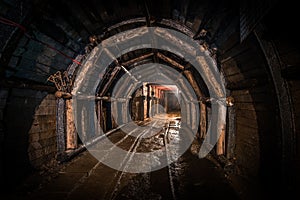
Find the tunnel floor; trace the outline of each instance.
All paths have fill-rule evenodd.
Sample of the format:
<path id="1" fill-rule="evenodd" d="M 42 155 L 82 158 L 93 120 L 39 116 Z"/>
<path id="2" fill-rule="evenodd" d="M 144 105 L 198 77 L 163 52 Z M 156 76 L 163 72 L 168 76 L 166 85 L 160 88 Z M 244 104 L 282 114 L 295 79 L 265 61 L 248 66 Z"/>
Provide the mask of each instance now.
<path id="1" fill-rule="evenodd" d="M 226 178 L 221 168 L 219 168 L 210 156 L 204 159 L 199 159 L 196 151 L 197 145 L 194 141 L 190 148 L 176 161 L 161 169 L 145 173 L 128 173 L 116 170 L 101 163 L 87 150 L 66 164 L 58 171 L 56 176 L 39 185 L 39 188 L 24 196 L 23 199 L 107 199 L 114 199 L 118 200 L 125 199 L 147 199 L 151 200 L 166 199 L 183 199 L 200 198 L 217 199 L 222 198 L 229 199 L 238 199 Z M 176 130 L 181 127 L 177 117 L 175 115 L 167 120 L 163 117 L 159 116 L 154 117 L 151 121 L 142 122 L 141 124 L 150 124 L 157 133 L 149 138 L 145 138 L 132 149 L 132 144 L 134 139 L 129 136 L 125 137 L 122 131 L 111 134 L 110 140 L 124 149 L 133 152 L 147 151 L 151 148 L 156 148 L 164 145 L 164 140 L 174 137 L 178 137 Z M 167 132 L 172 134 L 168 135 L 169 138 L 165 136 Z M 171 157 L 175 152 L 169 152 Z M 165 127 L 158 130 L 159 126 Z M 129 158 L 125 163 L 130 162 Z M 99 145 L 103 145 L 100 141 Z"/>

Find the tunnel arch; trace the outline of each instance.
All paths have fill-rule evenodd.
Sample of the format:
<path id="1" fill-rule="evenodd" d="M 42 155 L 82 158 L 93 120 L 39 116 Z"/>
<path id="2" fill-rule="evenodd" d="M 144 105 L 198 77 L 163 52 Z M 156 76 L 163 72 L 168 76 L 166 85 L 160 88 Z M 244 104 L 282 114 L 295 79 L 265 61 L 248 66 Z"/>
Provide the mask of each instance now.
<path id="1" fill-rule="evenodd" d="M 145 27 L 119 34 L 101 42 L 98 46 L 94 48 L 81 68 L 79 73 L 76 78 L 72 92 L 75 117 L 75 123 L 78 118 L 82 120 L 89 117 L 77 116 L 76 109 L 78 105 L 77 99 L 80 99 L 79 104 L 82 103 L 81 98 L 89 98 L 96 93 L 100 81 L 96 81 L 103 76 L 107 66 L 114 61 L 117 62 L 116 58 L 127 52 L 146 47 L 163 48 L 161 49 L 172 51 L 184 57 L 195 66 L 205 81 L 209 89 L 211 98 L 216 99 L 215 103 L 212 107 L 212 115 L 215 121 L 216 125 L 210 124 L 208 130 L 210 137 L 205 137 L 204 142 L 205 146 L 200 149 L 199 156 L 202 157 L 206 156 L 217 142 L 219 136 L 224 128 L 225 124 L 226 113 L 225 102 L 226 94 L 222 80 L 215 63 L 204 48 L 198 45 L 195 46 L 194 40 L 189 39 L 185 36 L 170 30 L 158 28 L 147 28 Z M 122 68 L 136 83 L 138 80 L 132 76 L 132 74 L 121 65 L 118 68 Z M 184 99 L 193 102 L 198 102 L 197 97 L 187 96 L 189 97 Z M 191 110 L 187 113 L 192 117 L 192 121 L 198 121 L 193 119 L 198 116 L 196 115 Z M 179 52 L 179 46 L 173 46 L 176 42 L 180 42 L 180 46 L 183 51 Z M 77 123 L 77 128 L 80 134 L 81 129 Z M 93 111 L 95 106 L 91 105 Z M 91 132 L 96 131 L 93 128 Z M 84 77 L 90 77 L 87 79 Z M 224 101 L 222 105 L 221 101 Z"/>
<path id="2" fill-rule="evenodd" d="M 141 18 L 113 25 L 107 29 L 102 29 L 106 24 L 132 17 L 136 10 L 125 13 L 116 13 L 109 16 L 113 11 L 107 15 L 101 11 L 97 17 L 85 16 L 87 8 L 91 8 L 95 4 L 87 5 L 74 16 L 74 12 L 82 3 L 74 2 L 74 7 L 72 3 L 54 1 L 54 2 L 41 3 L 41 10 L 30 10 L 34 15 L 48 19 L 43 22 L 56 31 L 58 27 L 61 28 L 64 38 L 69 38 L 73 46 L 76 55 L 80 50 L 80 46 L 75 45 L 86 43 L 85 39 L 92 33 L 100 34 L 102 39 L 107 38 L 121 31 L 143 26 L 147 23 L 152 26 L 158 26 L 171 28 L 203 42 L 199 35 L 202 28 L 208 31 L 208 38 L 204 39 L 209 46 L 217 46 L 217 59 L 218 65 L 223 73 L 226 81 L 226 88 L 235 101 L 231 117 L 228 121 L 234 135 L 235 147 L 229 160 L 236 168 L 225 165 L 225 168 L 247 178 L 261 176 L 270 183 L 276 182 L 276 177 L 271 176 L 277 172 L 289 174 L 287 179 L 293 179 L 293 173 L 287 172 L 297 169 L 299 146 L 299 119 L 297 112 L 299 108 L 298 93 L 297 68 L 299 64 L 296 58 L 299 54 L 294 50 L 286 49 L 287 46 L 294 46 L 293 40 L 298 37 L 281 32 L 286 29 L 278 30 L 277 22 L 274 27 L 269 27 L 270 22 L 263 20 L 260 22 L 268 24 L 261 29 L 260 23 L 246 39 L 241 40 L 240 33 L 244 31 L 239 25 L 245 19 L 243 13 L 239 13 L 239 5 L 231 3 L 227 5 L 230 9 L 229 16 L 226 9 L 219 11 L 224 2 L 208 3 L 209 7 L 198 9 L 203 6 L 201 2 L 191 1 L 190 5 L 183 9 L 184 4 L 177 1 L 178 5 L 169 7 L 161 15 L 156 9 L 162 11 L 167 2 L 159 8 L 151 7 L 153 16 L 144 17 L 144 13 L 140 14 Z M 0 107 L 4 117 L 1 123 L 10 124 L 4 128 L 5 137 L 4 142 L 12 140 L 14 134 L 6 134 L 6 130 L 13 133 L 18 131 L 9 122 L 19 117 L 9 112 L 13 109 L 14 99 L 22 99 L 15 88 L 34 88 L 38 90 L 48 91 L 52 102 L 55 101 L 53 93 L 54 88 L 46 82 L 46 78 L 58 69 L 65 70 L 70 63 L 46 48 L 39 52 L 30 51 L 30 47 L 41 48 L 24 36 L 22 31 L 14 30 L 14 34 L 10 35 L 5 51 L 1 56 L 1 76 L 6 73 L 12 75 L 13 87 L 9 76 L 8 81 L 1 82 L 1 89 L 5 104 L 5 108 Z M 70 46 L 62 41 L 55 43 L 51 39 L 56 39 L 54 34 L 44 29 L 39 30 L 29 27 L 31 23 L 35 26 L 40 26 L 34 18 L 30 17 L 19 23 L 28 27 L 29 33 L 32 29 L 37 32 L 38 38 L 43 39 L 69 53 Z M 66 112 L 61 102 L 58 102 L 59 112 L 63 114 L 56 118 L 64 118 Z M 81 67 L 75 63 L 68 70 L 69 74 L 77 74 L 73 72 Z M 276 8 L 276 13 L 270 14 L 271 22 L 282 8 Z M 284 25 L 288 17 L 283 16 L 279 20 Z M 291 110 L 291 115 L 281 115 L 282 111 L 286 114 L 285 109 Z M 287 93 L 282 93 L 277 89 L 284 86 Z M 75 59 L 83 62 L 84 53 Z M 53 55 L 47 60 L 43 60 L 44 55 Z M 276 68 L 272 72 L 269 68 L 275 64 Z M 63 130 L 64 122 L 57 130 Z M 41 66 L 36 60 L 47 64 Z M 54 9 L 50 12 L 47 3 Z M 172 9 L 177 9 L 177 13 L 171 13 Z M 289 95 L 291 99 L 282 103 Z M 205 17 L 202 16 L 202 11 L 206 11 Z M 287 175 L 282 175 L 282 179 L 286 179 Z M 53 67 L 48 69 L 49 62 Z M 53 15 L 53 10 L 59 11 Z M 289 127 L 283 128 L 283 123 Z M 21 133 L 27 134 L 26 129 Z M 29 161 L 38 163 L 39 160 Z M 295 71 L 294 76 L 289 73 Z M 131 2 L 129 7 L 135 4 Z M 164 19 L 164 15 L 170 19 Z M 101 34 L 107 31 L 107 35 Z M 32 107 L 31 113 L 35 113 Z M 115 10 L 114 6 L 109 8 Z M 36 87 L 37 83 L 42 85 Z M 186 14 L 182 11 L 186 9 Z M 28 57 L 30 53 L 33 57 Z M 10 152 L 9 148 L 5 152 Z M 31 148 L 29 153 L 33 153 Z M 212 48 L 208 50 L 213 52 Z"/>
<path id="3" fill-rule="evenodd" d="M 236 94 L 235 91 L 238 85 L 230 83 L 232 82 L 232 81 L 228 76 L 226 70 L 226 66 L 224 70 L 223 64 L 224 66 L 223 62 L 219 62 L 227 55 L 225 54 L 226 55 L 222 55 L 222 57 L 218 57 L 218 62 L 222 65 L 221 70 L 221 72 L 225 74 L 223 79 L 226 80 L 226 87 L 234 91 L 233 96 L 239 95 L 238 91 L 241 89 L 237 89 Z M 167 26 L 171 24 L 171 27 L 167 27 L 179 31 L 189 36 L 189 37 L 193 35 L 192 31 L 188 28 L 183 26 L 182 25 L 172 21 L 173 20 L 166 20 L 163 24 L 162 26 Z M 138 24 L 138 28 L 143 20 L 145 23 L 145 20 L 139 18 L 137 19 L 129 20 L 124 23 L 122 22 L 118 24 L 111 29 L 107 29 L 113 31 L 105 36 L 117 34 L 117 32 L 111 30 L 115 30 L 125 25 L 131 24 L 134 25 L 130 28 L 126 28 L 130 30 L 133 27 L 135 28 L 134 24 L 135 24 L 137 20 Z M 255 166 L 254 168 L 253 166 L 254 171 L 249 173 L 251 174 L 253 173 L 253 176 L 261 170 L 260 167 Z M 261 147 L 265 145 L 265 141 L 261 142 L 263 141 L 258 140 L 258 143 L 253 143 Z M 253 161 L 254 163 L 258 162 L 255 160 L 259 160 L 261 159 L 260 155 L 259 157 L 254 156 Z M 254 85 L 249 87 L 254 87 L 257 85 L 261 85 L 261 82 L 257 83 L 250 83 L 250 85 L 252 84 Z M 263 153 L 262 157 L 267 157 L 269 150 L 265 150 L 267 151 Z M 280 158 L 279 153 L 278 151 L 278 155 L 276 159 L 277 161 L 275 162 L 279 162 Z M 259 138 L 264 137 L 264 134 L 260 133 Z M 229 58 L 230 61 L 234 61 L 236 59 L 234 58 Z M 241 82 L 242 83 L 242 88 L 244 87 L 243 85 L 246 84 L 246 85 L 249 83 L 245 83 Z M 266 168 L 262 171 L 268 170 L 267 169 L 269 165 L 267 164 Z M 269 163 L 269 161 L 259 161 L 265 163 Z M 103 37 L 104 40 L 107 37 Z M 195 41 L 199 43 L 199 41 L 195 40 Z M 239 132 L 239 129 L 235 131 Z M 265 175 L 268 177 L 271 175 Z M 236 155 L 234 153 L 232 156 Z M 236 102 L 239 103 L 239 100 Z M 266 136 L 267 139 L 269 137 L 267 136 Z M 231 76 L 230 74 L 229 72 L 229 76 Z M 256 109 L 260 109 L 254 107 Z M 238 129 L 239 125 L 237 125 Z M 253 40 L 253 37 L 249 37 L 252 38 Z M 210 52 L 206 52 L 209 53 L 210 55 Z M 254 96 L 256 96 L 255 93 Z M 258 125 L 261 126 L 263 125 Z"/>
<path id="4" fill-rule="evenodd" d="M 258 140 L 254 141 L 253 142 L 254 145 L 258 145 L 259 146 L 259 150 L 255 149 L 252 151 L 258 153 L 255 155 L 261 155 L 259 156 L 254 156 L 249 160 L 253 159 L 253 165 L 252 169 L 248 169 L 247 170 L 248 166 L 244 169 L 239 169 L 241 170 L 250 171 L 251 176 L 258 173 L 263 173 L 262 177 L 263 176 L 265 176 L 267 180 L 270 177 L 274 170 L 281 170 L 277 168 L 273 170 L 267 175 L 266 171 L 268 171 L 269 167 L 270 160 L 265 160 L 268 156 L 272 147 L 269 146 L 265 147 L 266 142 L 269 141 L 269 136 L 266 136 L 267 133 L 264 130 L 263 133 L 260 131 L 258 136 L 252 136 L 258 138 Z M 221 68 L 221 72 L 225 74 L 223 79 L 226 80 L 226 87 L 234 91 L 232 96 L 239 96 L 239 87 L 235 84 L 231 84 L 232 80 L 228 75 L 224 69 L 223 64 L 224 61 L 221 62 L 222 67 Z M 175 22 L 170 22 L 170 20 L 167 20 L 168 23 L 164 23 L 163 27 L 164 26 L 168 26 L 165 24 L 171 24 L 171 29 L 178 30 L 178 26 L 179 27 L 179 31 L 189 36 L 189 37 L 193 35 L 189 30 L 189 29 L 185 27 L 186 29 L 182 28 L 182 25 L 177 26 Z M 280 147 L 276 150 L 276 159 L 274 159 L 272 163 L 276 163 L 280 162 L 280 154 L 281 154 L 279 149 Z M 260 86 L 263 82 L 264 81 L 256 83 L 257 82 L 251 83 L 250 82 L 250 90 L 251 88 L 252 87 L 256 87 L 256 85 Z M 279 135 L 271 136 L 273 145 L 276 145 L 276 138 L 280 137 Z M 226 55 L 227 54 L 223 55 L 222 54 L 222 58 L 218 57 L 218 62 L 220 62 Z M 254 107 L 255 111 L 256 109 L 260 110 L 260 106 L 255 104 Z M 240 82 L 243 90 L 244 84 L 248 84 L 249 83 Z M 249 37 L 248 41 L 252 40 L 256 39 L 252 37 Z M 235 58 L 229 58 L 229 61 L 235 61 Z M 257 123 L 259 127 L 263 126 L 260 122 Z M 237 128 L 241 127 L 241 123 L 236 125 Z M 276 99 L 272 104 L 272 106 L 276 104 Z M 239 130 L 232 130 L 235 135 L 235 131 L 239 132 Z M 254 99 L 256 99 L 256 95 L 254 92 Z M 270 89 L 271 91 L 273 90 L 272 85 Z M 240 100 L 237 100 L 238 105 L 240 102 Z M 260 117 L 255 119 L 259 121 Z M 237 135 L 235 136 L 238 138 L 241 136 Z M 234 152 L 231 156 L 235 156 Z M 263 73 L 267 74 L 266 70 Z M 241 100 L 242 105 L 244 100 Z M 243 76 L 243 72 L 241 72 L 242 77 Z M 265 139 L 259 140 L 262 138 L 267 138 Z M 262 169 L 261 166 L 265 166 Z M 209 50 L 207 53 L 210 54 Z M 244 173 L 249 173 L 247 172 L 241 172 Z M 228 60 L 225 59 L 227 63 Z M 231 51 L 229 50 L 228 54 Z M 236 82 L 235 79 L 233 82 Z M 258 114 L 259 117 L 261 114 Z M 195 41 L 199 43 L 197 40 Z M 253 96 L 251 93 L 249 94 Z M 257 50 L 260 51 L 260 49 Z M 248 73 L 247 70 L 246 73 Z M 252 76 L 251 74 L 250 77 Z M 228 80 L 229 77 L 229 82 Z M 247 107 L 246 110 L 248 109 Z M 238 147 L 241 148 L 243 147 Z"/>

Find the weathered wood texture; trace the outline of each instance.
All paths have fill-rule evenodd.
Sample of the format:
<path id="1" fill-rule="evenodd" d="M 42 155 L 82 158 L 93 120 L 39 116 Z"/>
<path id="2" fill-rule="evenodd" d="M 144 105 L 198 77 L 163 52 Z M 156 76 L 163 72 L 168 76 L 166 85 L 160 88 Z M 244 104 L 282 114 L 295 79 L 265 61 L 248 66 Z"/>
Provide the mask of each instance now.
<path id="1" fill-rule="evenodd" d="M 59 99 L 57 99 L 57 106 L 56 127 L 56 136 L 57 148 L 57 152 L 59 155 L 64 154 L 66 148 L 65 141 L 65 104 L 65 100 L 61 98 Z"/>
<path id="2" fill-rule="evenodd" d="M 72 99 L 68 99 L 70 100 L 66 100 L 66 149 L 76 149 L 77 147 L 77 134 L 74 122 L 73 112 L 72 105 Z"/>
<path id="3" fill-rule="evenodd" d="M 226 155 L 227 159 L 233 160 L 235 156 L 236 137 L 236 114 L 235 107 L 228 107 L 227 110 L 227 126 L 226 140 Z"/>
<path id="4" fill-rule="evenodd" d="M 206 134 L 207 128 L 207 118 L 206 107 L 205 103 L 201 102 L 200 103 L 200 121 L 199 134 L 200 138 L 204 138 Z M 187 70 L 185 70 L 184 73 L 191 85 L 195 91 L 198 98 L 200 99 L 205 96 L 204 95 L 195 81 L 195 80 L 191 72 Z"/>
<path id="5" fill-rule="evenodd" d="M 225 152 L 225 141 L 226 125 L 224 124 L 222 124 L 220 135 L 217 143 L 216 150 L 217 155 L 223 155 Z"/>

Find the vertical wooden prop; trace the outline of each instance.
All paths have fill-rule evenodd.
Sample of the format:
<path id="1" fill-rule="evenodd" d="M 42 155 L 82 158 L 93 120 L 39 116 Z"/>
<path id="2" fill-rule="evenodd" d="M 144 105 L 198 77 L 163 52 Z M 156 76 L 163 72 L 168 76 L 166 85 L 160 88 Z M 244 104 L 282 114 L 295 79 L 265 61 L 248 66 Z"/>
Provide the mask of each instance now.
<path id="1" fill-rule="evenodd" d="M 66 136 L 67 146 L 66 144 L 67 149 L 76 149 L 77 147 L 77 133 L 75 127 L 73 115 L 72 104 L 72 99 L 68 99 L 67 101 L 66 99 Z"/>
<path id="2" fill-rule="evenodd" d="M 206 133 L 207 129 L 206 125 L 207 126 L 206 106 L 205 103 L 201 102 L 200 105 L 200 138 L 203 138 L 201 139 L 205 138 Z"/>
<path id="3" fill-rule="evenodd" d="M 101 113 L 101 102 L 99 101 L 97 101 L 97 108 L 96 106 L 97 112 L 97 118 L 98 124 L 101 128 L 101 116 L 102 118 Z"/>
<path id="4" fill-rule="evenodd" d="M 127 105 L 129 105 L 128 101 L 127 101 L 125 102 L 124 102 L 121 104 L 122 108 L 122 124 L 128 123 L 127 122 L 127 114 L 128 110 L 127 109 Z"/>
<path id="5" fill-rule="evenodd" d="M 226 124 L 222 124 L 221 126 L 221 130 L 219 139 L 218 139 L 216 151 L 217 155 L 221 155 L 225 153 L 225 138 Z"/>
<path id="6" fill-rule="evenodd" d="M 199 133 L 199 137 L 203 139 L 204 137 L 205 139 L 207 128 L 207 116 L 206 112 L 207 112 L 205 103 L 201 102 L 200 103 L 200 122 Z M 197 83 L 194 78 L 192 73 L 190 71 L 186 70 L 185 69 L 184 73 L 194 89 L 198 97 L 202 97 L 204 96 Z"/>
<path id="7" fill-rule="evenodd" d="M 164 108 L 166 113 L 168 113 L 169 112 L 168 107 L 169 106 L 168 103 L 168 93 L 166 92 L 164 92 Z"/>
<path id="8" fill-rule="evenodd" d="M 227 140 L 226 155 L 228 159 L 232 158 L 234 157 L 235 147 L 236 128 L 236 117 L 235 108 L 233 107 L 229 107 L 227 108 L 228 114 L 228 130 L 227 135 L 228 139 Z"/>
<path id="9" fill-rule="evenodd" d="M 148 115 L 150 119 L 152 116 L 151 110 L 152 108 L 152 100 L 153 102 L 152 97 L 152 91 L 153 91 L 151 86 L 149 86 L 148 89 Z"/>
<path id="10" fill-rule="evenodd" d="M 115 100 L 111 102 L 111 114 L 112 124 L 112 128 L 114 128 L 118 126 L 117 122 L 119 118 L 119 105 L 118 101 Z"/>
<path id="11" fill-rule="evenodd" d="M 196 111 L 196 107 L 195 103 L 192 103 L 190 104 L 191 108 L 190 107 L 191 113 L 190 112 L 191 116 L 191 126 L 192 130 L 196 130 L 194 129 L 198 128 L 198 124 L 195 122 L 197 122 L 196 120 L 197 118 L 196 113 L 197 115 Z"/>
<path id="12" fill-rule="evenodd" d="M 57 137 L 57 147 L 58 155 L 62 155 L 64 153 L 65 149 L 65 130 L 64 126 L 65 122 L 65 101 L 63 98 L 59 98 L 58 100 L 57 98 L 57 121 L 56 125 Z M 59 157 L 58 159 L 60 159 Z"/>
<path id="13" fill-rule="evenodd" d="M 140 101 L 142 100 L 138 99 L 139 100 L 135 102 L 136 104 L 136 120 L 143 120 L 142 109 L 140 105 Z"/>
<path id="14" fill-rule="evenodd" d="M 187 115 L 186 118 L 187 122 L 186 122 L 188 126 L 191 126 L 191 105 L 190 107 L 191 103 L 187 102 L 186 103 L 186 111 Z"/>
<path id="15" fill-rule="evenodd" d="M 147 114 L 148 108 L 147 110 L 148 104 L 147 106 L 148 102 L 148 98 L 147 100 L 148 94 L 148 89 L 146 84 L 144 82 L 143 84 L 143 120 L 147 118 L 148 112 Z"/>

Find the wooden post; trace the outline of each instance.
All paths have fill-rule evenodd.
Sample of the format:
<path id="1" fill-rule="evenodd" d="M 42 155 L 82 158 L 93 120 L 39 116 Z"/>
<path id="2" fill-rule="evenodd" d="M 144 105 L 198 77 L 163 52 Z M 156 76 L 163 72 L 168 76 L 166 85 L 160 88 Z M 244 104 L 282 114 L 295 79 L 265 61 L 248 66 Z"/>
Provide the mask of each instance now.
<path id="1" fill-rule="evenodd" d="M 74 122 L 73 113 L 72 103 L 72 99 L 68 99 L 67 101 L 66 99 L 66 144 L 67 142 L 66 146 L 67 150 L 70 149 L 76 149 L 77 147 L 77 134 Z"/>
<path id="2" fill-rule="evenodd" d="M 137 99 L 136 103 L 135 101 L 136 107 L 136 113 L 135 117 L 136 115 L 136 120 L 142 120 L 142 112 L 141 111 L 142 109 L 140 105 L 140 99 Z"/>
<path id="3" fill-rule="evenodd" d="M 187 117 L 186 115 L 187 119 L 186 117 L 187 121 L 187 125 L 189 125 L 190 127 L 191 123 L 191 107 L 189 102 L 185 102 L 186 104 L 186 111 Z"/>
<path id="4" fill-rule="evenodd" d="M 111 101 L 111 113 L 112 123 L 112 127 L 110 128 L 114 128 L 116 125 L 117 127 L 116 123 L 119 122 L 119 116 L 120 118 L 119 113 L 118 104 L 119 104 L 117 100 L 113 100 L 115 101 Z"/>
<path id="5" fill-rule="evenodd" d="M 204 138 L 206 134 L 207 128 L 207 122 L 206 105 L 205 104 L 201 102 L 200 105 L 200 129 L 199 134 L 200 138 Z M 184 73 L 194 89 L 198 97 L 203 97 L 203 94 L 199 87 L 195 81 L 193 76 L 191 72 L 187 70 L 185 70 Z"/>
<path id="6" fill-rule="evenodd" d="M 96 117 L 96 121 L 98 122 L 94 125 L 96 125 L 95 129 L 96 127 L 96 135 L 102 134 L 101 133 L 101 129 L 99 129 L 101 126 L 101 110 L 100 108 L 101 104 L 99 100 L 97 100 L 96 103 L 96 114 L 97 112 Z"/>
<path id="7" fill-rule="evenodd" d="M 213 121 L 212 118 L 212 111 L 211 107 L 206 107 L 207 119 L 208 119 L 207 122 L 208 122 L 207 125 L 207 130 L 212 127 L 209 127 L 213 124 L 212 121 Z M 205 134 L 204 137 L 205 141 L 206 139 L 208 143 L 211 143 L 212 138 L 212 134 Z"/>
<path id="8" fill-rule="evenodd" d="M 227 109 L 228 115 L 227 119 L 228 127 L 227 139 L 226 152 L 226 156 L 229 160 L 230 159 L 234 157 L 235 146 L 236 128 L 236 117 L 235 108 L 233 107 L 228 107 Z"/>
<path id="9" fill-rule="evenodd" d="M 195 122 L 197 122 L 196 118 L 197 119 L 196 107 L 195 103 L 191 103 L 190 106 L 191 106 L 190 110 L 191 108 L 191 126 L 192 130 L 196 130 L 194 129 L 198 128 L 198 124 Z"/>
<path id="10" fill-rule="evenodd" d="M 165 112 L 168 113 L 169 112 L 168 107 L 169 106 L 168 103 L 168 93 L 166 92 L 164 92 L 164 104 Z"/>
<path id="11" fill-rule="evenodd" d="M 101 108 L 101 100 L 99 101 L 97 101 L 97 109 L 96 107 L 97 111 L 97 117 L 99 126 L 101 126 L 101 116 L 102 118 L 101 113 L 102 109 Z"/>
<path id="12" fill-rule="evenodd" d="M 204 139 L 205 135 L 206 135 L 207 127 L 207 116 L 206 116 L 207 114 L 206 107 L 205 103 L 201 102 L 200 105 L 200 139 Z"/>
<path id="13" fill-rule="evenodd" d="M 161 100 L 160 97 L 161 99 L 160 91 L 157 87 L 156 89 L 156 94 L 157 98 L 156 105 L 157 103 L 156 108 L 156 114 L 159 114 L 160 113 L 159 106 L 157 106 L 161 104 Z"/>
<path id="14" fill-rule="evenodd" d="M 217 155 L 223 155 L 225 152 L 225 138 L 226 124 L 222 124 L 221 126 L 221 130 L 219 138 L 217 143 L 216 152 Z"/>
<path id="15" fill-rule="evenodd" d="M 127 114 L 128 110 L 127 106 L 128 104 L 129 106 L 128 101 L 127 99 L 125 103 L 124 101 L 121 106 L 122 106 L 122 123 L 124 124 L 128 122 L 127 119 Z"/>
<path id="16" fill-rule="evenodd" d="M 57 143 L 57 147 L 58 159 L 60 159 L 60 157 L 65 151 L 66 146 L 65 145 L 65 127 L 64 129 L 65 121 L 65 101 L 63 98 L 59 98 L 58 100 L 57 98 L 57 121 L 56 125 Z"/>
<path id="17" fill-rule="evenodd" d="M 152 99 L 153 95 L 152 94 L 153 91 L 151 86 L 149 84 L 148 93 L 148 102 L 149 100 L 148 105 L 148 117 L 151 118 L 153 113 L 150 112 L 152 112 L 151 108 L 152 110 L 152 106 L 153 100 Z"/>
<path id="18" fill-rule="evenodd" d="M 103 111 L 102 112 L 102 121 L 103 127 L 102 125 L 102 129 L 105 133 L 107 130 L 107 114 L 106 116 L 107 111 L 106 107 L 103 105 L 103 101 L 101 101 L 101 107 Z"/>
<path id="19" fill-rule="evenodd" d="M 81 139 L 83 142 L 87 140 L 88 137 L 87 132 L 87 126 L 88 126 L 87 124 L 88 120 L 80 120 L 82 121 L 77 123 L 81 123 L 80 128 L 82 129 L 77 131 L 81 131 Z M 80 113 L 81 117 L 81 119 L 85 119 L 86 117 L 84 116 L 87 116 L 87 110 L 85 106 L 82 106 L 81 109 Z"/>
<path id="20" fill-rule="evenodd" d="M 148 94 L 148 90 L 146 89 L 148 89 L 146 83 L 143 83 L 143 100 L 142 98 L 143 104 L 143 120 L 147 118 L 148 112 L 147 114 L 148 108 L 147 110 L 148 105 L 148 101 L 147 98 Z"/>

